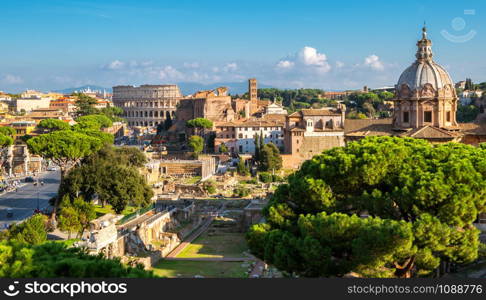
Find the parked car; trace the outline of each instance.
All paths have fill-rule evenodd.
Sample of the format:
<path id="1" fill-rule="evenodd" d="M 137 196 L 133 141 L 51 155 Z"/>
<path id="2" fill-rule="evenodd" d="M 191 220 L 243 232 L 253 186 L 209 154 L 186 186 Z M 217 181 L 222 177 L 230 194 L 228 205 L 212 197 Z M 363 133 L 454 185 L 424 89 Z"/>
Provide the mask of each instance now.
<path id="1" fill-rule="evenodd" d="M 57 167 L 53 166 L 51 166 L 47 168 L 47 171 L 57 171 Z"/>

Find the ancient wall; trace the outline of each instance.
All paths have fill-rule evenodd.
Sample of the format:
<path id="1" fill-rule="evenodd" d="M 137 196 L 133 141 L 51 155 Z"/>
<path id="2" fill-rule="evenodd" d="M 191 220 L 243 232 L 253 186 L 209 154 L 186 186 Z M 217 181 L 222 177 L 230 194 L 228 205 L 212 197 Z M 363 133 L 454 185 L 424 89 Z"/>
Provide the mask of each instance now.
<path id="1" fill-rule="evenodd" d="M 161 175 L 178 176 L 202 176 L 203 166 L 203 162 L 194 160 L 193 161 L 189 160 L 176 160 L 172 161 L 166 160 L 168 161 L 161 161 L 160 164 Z"/>
<path id="2" fill-rule="evenodd" d="M 300 156 L 306 159 L 311 159 L 315 155 L 320 154 L 324 151 L 336 147 L 341 147 L 345 146 L 344 136 L 307 136 L 303 138 L 303 142 L 300 148 L 299 153 Z"/>

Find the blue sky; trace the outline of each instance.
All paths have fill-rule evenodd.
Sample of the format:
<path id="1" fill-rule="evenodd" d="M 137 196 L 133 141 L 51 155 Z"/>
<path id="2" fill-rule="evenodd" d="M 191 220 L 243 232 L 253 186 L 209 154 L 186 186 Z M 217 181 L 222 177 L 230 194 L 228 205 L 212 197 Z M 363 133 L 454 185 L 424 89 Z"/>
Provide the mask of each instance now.
<path id="1" fill-rule="evenodd" d="M 28 88 L 46 90 L 92 84 L 108 87 L 119 84 L 168 83 L 187 82 L 209 83 L 242 81 L 255 75 L 262 83 L 284 88 L 309 87 L 339 90 L 353 88 L 386 86 L 395 84 L 402 70 L 414 60 L 416 40 L 420 38 L 420 29 L 425 19 L 433 46 L 436 61 L 448 69 L 455 82 L 469 76 L 475 81 L 486 81 L 486 61 L 484 57 L 486 46 L 486 0 L 457 1 L 412 0 L 404 1 L 357 0 L 339 1 L 249 1 L 164 1 L 102 0 L 95 1 L 43 0 L 0 0 L 0 90 L 16 92 Z"/>

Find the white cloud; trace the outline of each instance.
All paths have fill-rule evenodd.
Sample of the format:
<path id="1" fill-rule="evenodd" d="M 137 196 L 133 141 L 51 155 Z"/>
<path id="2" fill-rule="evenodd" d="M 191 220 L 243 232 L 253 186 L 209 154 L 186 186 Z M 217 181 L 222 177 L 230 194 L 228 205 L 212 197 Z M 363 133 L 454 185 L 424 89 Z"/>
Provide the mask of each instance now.
<path id="1" fill-rule="evenodd" d="M 318 54 L 317 49 L 310 47 L 306 46 L 300 50 L 298 54 L 298 57 L 301 62 L 306 65 L 319 66 L 325 66 L 327 63 L 327 58 L 325 54 L 319 53 Z"/>
<path id="2" fill-rule="evenodd" d="M 191 68 L 193 69 L 198 68 L 200 67 L 199 63 L 195 62 L 190 63 L 188 62 L 184 62 L 183 65 L 186 68 Z"/>
<path id="3" fill-rule="evenodd" d="M 223 67 L 223 71 L 228 72 L 232 72 L 237 70 L 238 69 L 238 65 L 237 64 L 233 62 L 234 63 L 228 63 Z"/>
<path id="4" fill-rule="evenodd" d="M 125 65 L 125 63 L 119 60 L 115 60 L 109 63 L 109 64 L 105 66 L 106 69 L 113 70 L 117 70 L 123 68 Z"/>
<path id="5" fill-rule="evenodd" d="M 295 64 L 294 62 L 287 60 L 282 60 L 277 63 L 277 68 L 286 69 L 292 68 Z"/>
<path id="6" fill-rule="evenodd" d="M 14 75 L 10 74 L 8 74 L 3 77 L 2 82 L 4 82 L 6 84 L 19 84 L 23 83 L 23 79 L 19 76 Z"/>
<path id="7" fill-rule="evenodd" d="M 157 73 L 159 79 L 164 80 L 181 80 L 185 78 L 185 76 L 179 71 L 173 67 L 171 66 L 165 66 L 167 67 L 163 67 L 160 71 L 159 69 Z"/>
<path id="8" fill-rule="evenodd" d="M 312 71 L 320 73 L 325 73 L 331 71 L 331 66 L 328 62 L 326 55 L 318 52 L 316 48 L 305 46 L 297 52 L 297 53 L 279 61 L 276 66 L 280 69 L 287 69 L 295 67 L 298 71 L 307 72 Z"/>
<path id="9" fill-rule="evenodd" d="M 369 66 L 371 69 L 379 71 L 383 71 L 384 69 L 384 65 L 380 60 L 380 58 L 376 55 L 373 54 L 365 58 L 364 66 Z"/>

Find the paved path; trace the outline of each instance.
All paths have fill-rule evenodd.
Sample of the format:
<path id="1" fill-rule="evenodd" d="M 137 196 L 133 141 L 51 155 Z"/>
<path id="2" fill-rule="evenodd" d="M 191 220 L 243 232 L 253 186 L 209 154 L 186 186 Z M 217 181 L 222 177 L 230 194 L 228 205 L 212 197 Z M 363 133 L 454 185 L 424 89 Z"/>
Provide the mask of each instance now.
<path id="1" fill-rule="evenodd" d="M 171 252 L 165 257 L 167 258 L 174 258 L 186 247 L 200 235 L 208 229 L 214 218 L 215 217 L 210 217 L 194 232 L 184 241 L 180 244 Z"/>
<path id="2" fill-rule="evenodd" d="M 39 184 L 36 186 L 32 183 L 25 184 L 18 188 L 18 191 L 9 192 L 0 196 L 0 229 L 4 229 L 4 224 L 8 224 L 21 221 L 31 216 L 38 205 L 41 211 L 49 206 L 48 200 L 56 195 L 58 191 L 60 180 L 60 171 L 50 171 L 40 175 L 38 178 L 44 182 L 43 186 Z M 7 218 L 6 213 L 6 208 L 12 208 L 13 216 L 12 218 Z"/>
<path id="3" fill-rule="evenodd" d="M 164 259 L 168 260 L 181 261 L 203 261 L 224 262 L 235 262 L 254 261 L 255 259 L 251 257 L 249 257 L 231 258 L 227 257 L 191 257 L 187 258 L 173 257 L 167 257 Z"/>

